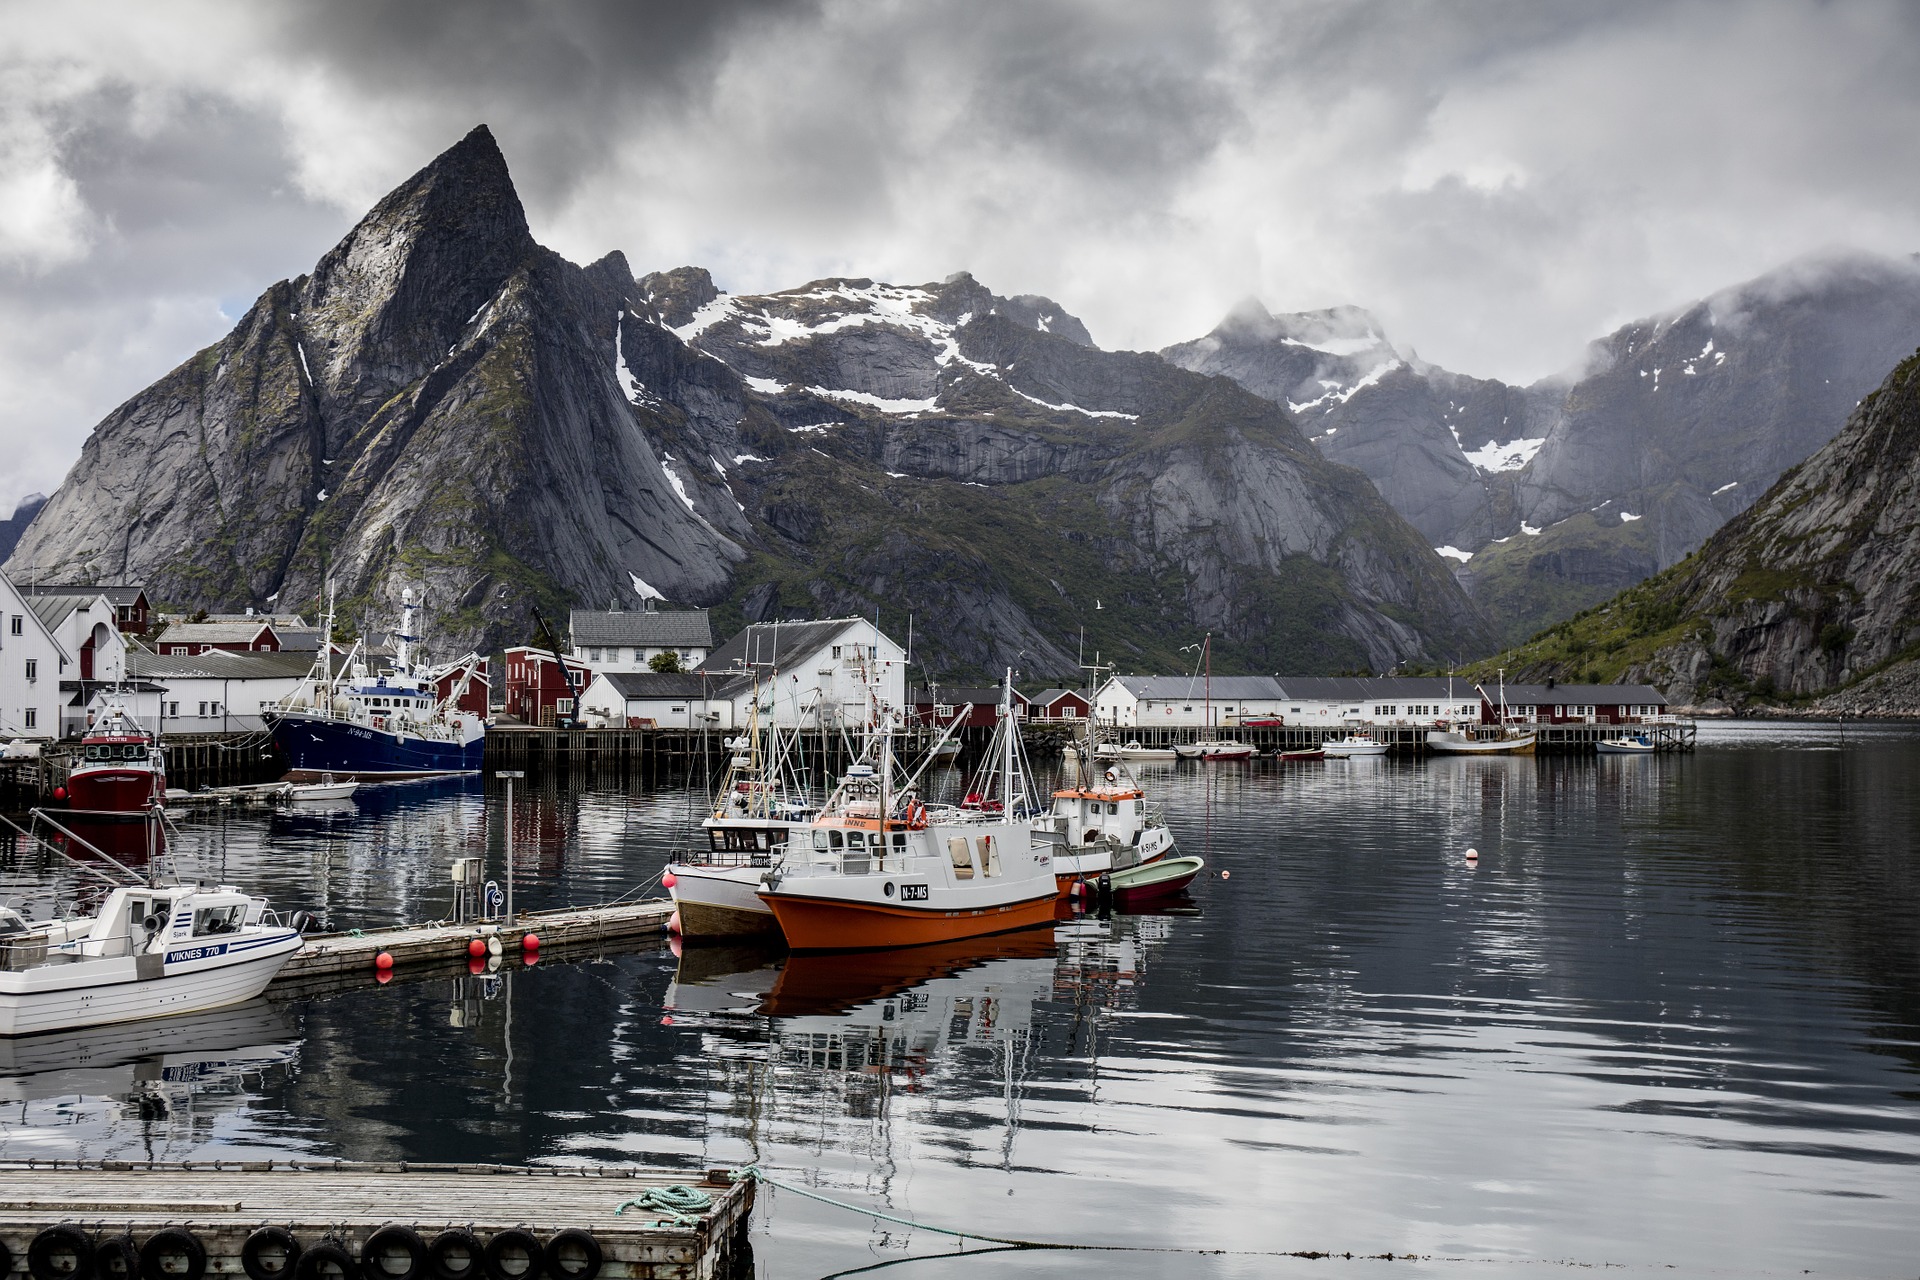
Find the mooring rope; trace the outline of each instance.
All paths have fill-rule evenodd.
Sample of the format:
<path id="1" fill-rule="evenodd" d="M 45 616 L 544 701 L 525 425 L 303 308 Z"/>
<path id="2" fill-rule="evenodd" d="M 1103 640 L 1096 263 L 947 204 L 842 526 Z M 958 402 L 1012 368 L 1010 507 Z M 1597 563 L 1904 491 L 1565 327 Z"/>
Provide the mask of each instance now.
<path id="1" fill-rule="evenodd" d="M 658 1211 L 667 1216 L 658 1225 L 694 1226 L 700 1222 L 700 1213 L 711 1207 L 713 1202 L 710 1194 L 681 1183 L 647 1190 L 638 1197 L 624 1201 L 615 1210 L 616 1217 L 623 1214 L 628 1207 Z"/>

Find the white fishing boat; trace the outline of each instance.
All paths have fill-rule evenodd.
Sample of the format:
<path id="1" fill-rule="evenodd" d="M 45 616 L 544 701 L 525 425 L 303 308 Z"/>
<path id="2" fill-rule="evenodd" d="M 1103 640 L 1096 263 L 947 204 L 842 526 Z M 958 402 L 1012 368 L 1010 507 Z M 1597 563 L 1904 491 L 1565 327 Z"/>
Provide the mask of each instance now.
<path id="1" fill-rule="evenodd" d="M 130 1022 L 220 1008 L 256 998 L 301 945 L 300 931 L 273 918 L 264 898 L 250 896 L 231 886 L 174 885 L 117 886 L 94 916 L 31 922 L 15 910 L 0 908 L 0 1037 Z"/>
<path id="2" fill-rule="evenodd" d="M 1145 761 L 1170 761 L 1178 758 L 1178 752 L 1172 747 L 1146 746 L 1136 739 L 1123 744 L 1107 743 L 1095 748 L 1094 755 L 1096 759 L 1126 762 Z"/>
<path id="3" fill-rule="evenodd" d="M 331 774 L 322 774 L 319 781 L 313 783 L 291 784 L 285 793 L 287 799 L 292 802 L 313 802 L 345 800 L 351 797 L 360 784 L 352 780 L 341 782 L 335 780 Z"/>
<path id="4" fill-rule="evenodd" d="M 799 950 L 850 950 L 912 946 L 999 933 L 1052 922 L 1056 888 L 1049 843 L 1036 838 L 1030 821 L 1040 813 L 1022 767 L 1008 671 L 992 743 L 962 805 L 927 806 L 911 783 L 896 785 L 892 776 L 891 717 L 882 716 L 875 762 L 868 771 L 849 771 L 812 823 L 793 828 L 783 854 L 766 874 L 760 896 L 773 912 L 790 947 Z"/>
<path id="5" fill-rule="evenodd" d="M 1650 737 L 1643 733 L 1635 736 L 1611 739 L 1603 739 L 1596 743 L 1596 751 L 1600 754 L 1635 755 L 1650 755 L 1655 753 L 1657 749 L 1656 745 Z"/>
<path id="6" fill-rule="evenodd" d="M 1177 755 L 1182 759 L 1217 760 L 1231 760 L 1248 759 L 1258 754 L 1258 749 L 1253 744 L 1221 739 L 1210 739 L 1197 742 L 1177 744 L 1174 749 Z"/>
<path id="7" fill-rule="evenodd" d="M 1324 742 L 1321 748 L 1326 758 L 1337 759 L 1385 756 L 1389 750 L 1388 744 L 1376 740 L 1367 733 L 1351 734 L 1344 738 Z"/>
<path id="8" fill-rule="evenodd" d="M 1499 709 L 1498 723 L 1490 725 L 1461 720 L 1427 731 L 1426 740 L 1429 749 L 1439 754 L 1470 755 L 1530 755 L 1536 752 L 1537 734 L 1514 722 L 1509 713 L 1504 694 L 1504 669 L 1500 670 L 1499 698 L 1492 698 L 1480 685 L 1473 686 L 1486 703 Z"/>
<path id="9" fill-rule="evenodd" d="M 1062 893 L 1069 893 L 1075 884 L 1163 857 L 1174 848 L 1174 840 L 1158 806 L 1148 803 L 1144 789 L 1121 762 L 1089 767 L 1084 761 L 1095 753 L 1093 723 L 1087 722 L 1085 743 L 1067 748 L 1065 784 L 1052 793 L 1050 811 L 1034 820 L 1035 833 L 1054 844 L 1053 862 L 1056 881 Z M 1106 667 L 1090 666 L 1095 687 Z"/>

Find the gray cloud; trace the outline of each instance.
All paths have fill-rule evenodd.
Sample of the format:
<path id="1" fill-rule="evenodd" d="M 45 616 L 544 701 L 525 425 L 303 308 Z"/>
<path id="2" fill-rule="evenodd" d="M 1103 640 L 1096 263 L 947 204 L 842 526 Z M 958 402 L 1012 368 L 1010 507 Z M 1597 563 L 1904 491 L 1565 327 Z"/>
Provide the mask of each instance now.
<path id="1" fill-rule="evenodd" d="M 1903 3 L 1412 3 L 1043 0 L 1025 5 L 455 2 L 51 7 L 0 3 L 0 387 L 0 507 L 57 482 L 91 425 L 117 402 L 221 334 L 265 285 L 305 269 L 385 190 L 482 119 L 502 141 L 541 240 L 581 261 L 621 247 L 639 270 L 701 262 L 736 291 L 783 287 L 829 273 L 920 281 L 965 267 L 1002 292 L 1047 292 L 1083 316 L 1104 346 L 1154 347 L 1198 335 L 1249 293 L 1277 311 L 1352 302 L 1375 310 L 1397 342 L 1462 371 L 1527 380 L 1577 360 L 1597 333 L 1828 245 L 1907 253 L 1920 246 L 1920 171 L 1907 162 L 1920 126 L 1920 12 Z"/>

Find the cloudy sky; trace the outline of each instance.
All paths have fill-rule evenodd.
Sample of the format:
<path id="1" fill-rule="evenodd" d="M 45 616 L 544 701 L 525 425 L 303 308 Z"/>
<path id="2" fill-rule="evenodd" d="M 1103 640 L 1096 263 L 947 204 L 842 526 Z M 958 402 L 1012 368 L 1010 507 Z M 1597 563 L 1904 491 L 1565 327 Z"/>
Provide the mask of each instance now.
<path id="1" fill-rule="evenodd" d="M 1357 302 L 1425 358 L 1470 373 L 1527 381 L 1577 362 L 1588 338 L 1806 253 L 1842 245 L 1905 255 L 1920 249 L 1920 9 L 1909 3 L 1360 0 L 912 2 L 515 4 L 499 0 L 158 5 L 0 2 L 0 514 L 24 493 L 57 485 L 93 424 L 116 404 L 227 330 L 264 286 L 307 269 L 379 195 L 484 120 L 513 165 L 537 238 L 581 262 L 620 247 L 638 270 L 701 263 L 731 291 L 764 291 L 835 273 L 919 282 L 966 268 L 999 292 L 1045 292 L 1084 317 L 1101 346 L 1154 348 L 1199 335 L 1248 294 L 1278 311 Z"/>

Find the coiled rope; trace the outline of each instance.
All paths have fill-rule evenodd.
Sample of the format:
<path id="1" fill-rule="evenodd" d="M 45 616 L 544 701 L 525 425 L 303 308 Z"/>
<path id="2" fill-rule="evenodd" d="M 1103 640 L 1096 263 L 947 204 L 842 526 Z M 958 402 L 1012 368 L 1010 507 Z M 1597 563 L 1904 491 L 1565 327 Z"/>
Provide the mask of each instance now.
<path id="1" fill-rule="evenodd" d="M 614 1210 L 617 1217 L 630 1208 L 657 1211 L 665 1216 L 657 1225 L 695 1226 L 700 1222 L 700 1213 L 711 1207 L 713 1202 L 710 1194 L 681 1183 L 647 1190 L 638 1197 L 624 1201 Z"/>

